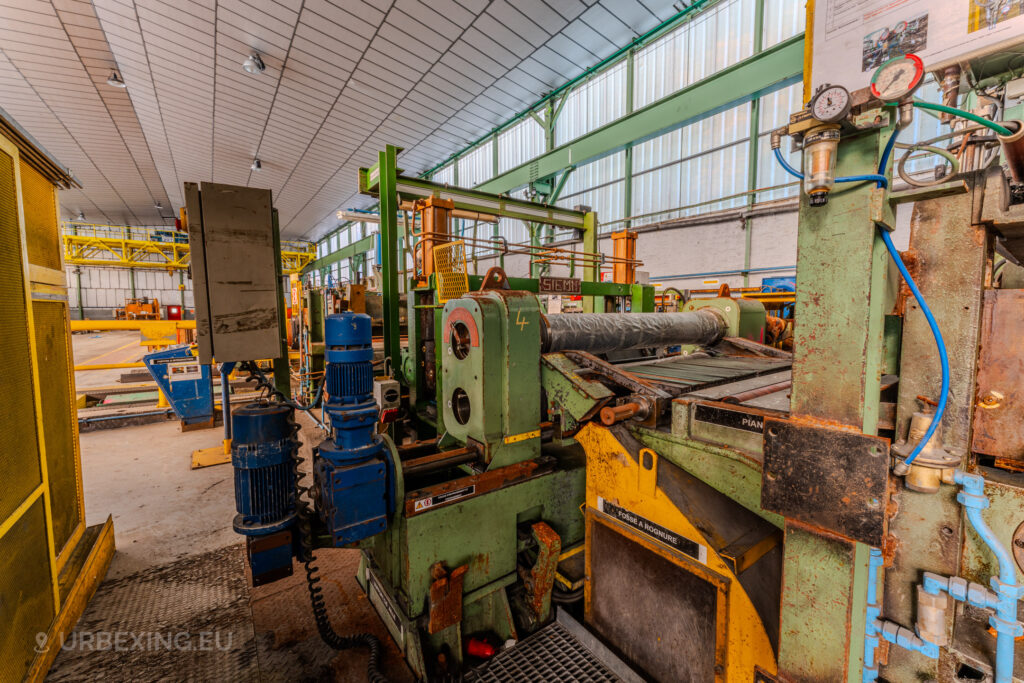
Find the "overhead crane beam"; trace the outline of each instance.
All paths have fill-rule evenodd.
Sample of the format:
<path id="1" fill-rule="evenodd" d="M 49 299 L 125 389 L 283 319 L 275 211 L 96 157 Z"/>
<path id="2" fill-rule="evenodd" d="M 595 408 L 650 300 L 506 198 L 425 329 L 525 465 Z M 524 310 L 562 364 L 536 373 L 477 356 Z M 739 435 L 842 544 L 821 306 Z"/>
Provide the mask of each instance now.
<path id="1" fill-rule="evenodd" d="M 190 262 L 189 244 L 173 230 L 157 230 L 145 228 L 128 228 L 116 226 L 80 225 L 71 225 L 63 227 L 62 238 L 65 263 L 69 265 L 174 270 L 188 269 Z M 287 274 L 299 273 L 315 259 L 316 254 L 312 244 L 304 242 L 282 242 L 282 273 Z"/>

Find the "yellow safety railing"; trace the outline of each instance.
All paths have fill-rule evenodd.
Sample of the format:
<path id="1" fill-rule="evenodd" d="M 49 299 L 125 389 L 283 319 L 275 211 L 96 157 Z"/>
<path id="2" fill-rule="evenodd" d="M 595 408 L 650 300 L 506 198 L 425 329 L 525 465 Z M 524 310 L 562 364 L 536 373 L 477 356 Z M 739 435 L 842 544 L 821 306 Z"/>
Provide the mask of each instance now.
<path id="1" fill-rule="evenodd" d="M 145 268 L 171 270 L 188 268 L 190 252 L 187 235 L 170 227 L 135 227 L 67 222 L 62 225 L 61 233 L 65 264 L 108 267 Z M 315 244 L 299 241 L 282 241 L 282 271 L 286 274 L 298 273 L 316 258 Z"/>

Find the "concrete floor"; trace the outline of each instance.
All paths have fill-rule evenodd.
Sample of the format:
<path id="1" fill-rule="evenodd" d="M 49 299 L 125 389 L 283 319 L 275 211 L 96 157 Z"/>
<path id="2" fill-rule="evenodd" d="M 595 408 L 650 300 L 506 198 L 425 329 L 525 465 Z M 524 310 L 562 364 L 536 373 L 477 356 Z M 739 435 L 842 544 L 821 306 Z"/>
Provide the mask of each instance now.
<path id="1" fill-rule="evenodd" d="M 171 657 L 168 652 L 63 649 L 50 672 L 50 680 L 243 680 L 266 681 L 320 680 L 365 681 L 367 656 L 363 649 L 334 652 L 319 639 L 313 619 L 302 565 L 296 564 L 293 577 L 251 589 L 242 543 L 231 527 L 234 510 L 233 472 L 229 463 L 191 471 L 191 451 L 221 444 L 221 428 L 182 433 L 176 420 L 80 435 L 87 525 L 99 524 L 112 514 L 117 550 L 107 575 L 79 623 L 76 635 L 109 630 L 137 633 L 192 632 L 216 627 L 231 634 L 234 652 L 192 651 L 187 656 Z M 331 549 L 316 553 L 325 597 L 335 630 L 343 635 L 369 631 L 384 643 L 383 670 L 392 681 L 413 681 L 413 677 L 354 578 L 359 555 L 355 550 Z M 75 335 L 76 363 L 113 362 L 140 352 L 129 344 L 136 333 L 105 333 L 101 335 Z M 311 444 L 324 438 L 303 415 L 302 453 L 308 458 Z M 79 386 L 94 379 L 79 372 Z M 116 384 L 116 376 L 96 381 Z"/>
<path id="2" fill-rule="evenodd" d="M 72 345 L 75 365 L 86 365 L 140 362 L 147 349 L 139 344 L 139 332 L 132 330 L 119 331 L 89 332 L 72 334 Z M 130 371 L 125 369 L 76 371 L 76 387 L 87 388 L 116 385 L 122 374 Z"/>

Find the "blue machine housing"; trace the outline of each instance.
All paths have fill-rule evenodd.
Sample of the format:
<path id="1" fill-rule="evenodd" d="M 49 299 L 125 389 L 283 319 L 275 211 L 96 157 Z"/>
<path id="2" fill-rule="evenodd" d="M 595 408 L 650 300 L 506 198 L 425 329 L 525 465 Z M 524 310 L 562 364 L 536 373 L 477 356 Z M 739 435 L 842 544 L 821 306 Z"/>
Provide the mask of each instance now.
<path id="1" fill-rule="evenodd" d="M 374 432 L 378 417 L 378 407 L 372 396 L 373 370 L 371 318 L 366 315 L 348 312 L 329 316 L 325 319 L 326 401 L 324 408 L 332 428 L 332 437 L 318 444 L 314 470 L 320 503 L 319 512 L 337 548 L 383 532 L 387 527 L 387 518 L 393 508 L 393 476 L 390 450 Z"/>
<path id="2" fill-rule="evenodd" d="M 299 443 L 295 436 L 297 430 L 293 417 L 294 409 L 284 404 L 254 403 L 235 410 L 232 417 L 233 436 L 231 449 L 237 514 L 233 523 L 234 531 L 247 537 L 247 553 L 255 586 L 291 575 L 295 541 L 292 531 L 297 519 L 296 480 L 294 460 Z"/>
<path id="3" fill-rule="evenodd" d="M 202 423 L 212 423 L 215 414 L 214 410 L 213 387 L 210 366 L 200 364 L 188 345 L 183 345 L 166 349 L 145 355 L 143 359 L 145 366 L 183 424 L 187 426 Z"/>

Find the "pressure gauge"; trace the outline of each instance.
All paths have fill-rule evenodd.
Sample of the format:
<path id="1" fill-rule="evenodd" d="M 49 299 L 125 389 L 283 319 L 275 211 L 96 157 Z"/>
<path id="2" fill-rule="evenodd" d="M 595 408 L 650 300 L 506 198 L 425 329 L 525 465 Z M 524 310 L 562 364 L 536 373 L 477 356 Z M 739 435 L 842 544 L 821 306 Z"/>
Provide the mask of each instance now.
<path id="1" fill-rule="evenodd" d="M 810 110 L 813 117 L 821 122 L 834 123 L 839 122 L 847 116 L 850 110 L 850 93 L 842 86 L 825 84 L 819 89 L 810 102 Z"/>
<path id="2" fill-rule="evenodd" d="M 907 54 L 890 59 L 881 65 L 876 71 L 871 80 L 870 88 L 873 95 L 884 102 L 890 103 L 898 101 L 910 95 L 921 84 L 924 74 L 924 68 L 922 60 L 918 56 L 911 54 Z"/>

